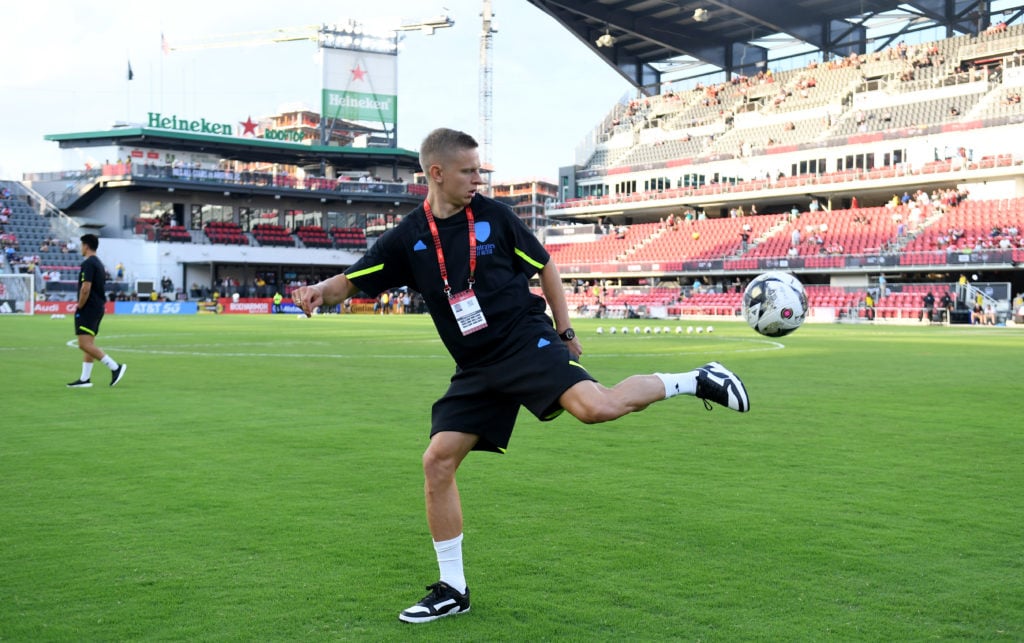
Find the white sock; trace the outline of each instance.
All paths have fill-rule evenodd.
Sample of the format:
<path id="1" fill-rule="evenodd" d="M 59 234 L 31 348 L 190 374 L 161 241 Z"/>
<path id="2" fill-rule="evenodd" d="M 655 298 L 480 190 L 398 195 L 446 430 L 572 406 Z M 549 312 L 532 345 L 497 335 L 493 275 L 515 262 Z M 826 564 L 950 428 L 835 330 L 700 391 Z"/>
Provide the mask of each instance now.
<path id="1" fill-rule="evenodd" d="M 80 380 L 84 381 L 88 381 L 91 377 L 91 373 L 93 368 L 93 362 L 83 362 L 82 367 Z"/>
<path id="2" fill-rule="evenodd" d="M 463 533 L 454 538 L 444 541 L 433 541 L 440 571 L 440 579 L 463 595 L 466 591 L 467 585 L 463 569 L 462 550 Z"/>
<path id="3" fill-rule="evenodd" d="M 696 394 L 697 376 L 697 371 L 691 371 L 683 373 L 653 373 L 662 380 L 665 388 L 665 399 L 681 394 L 692 395 Z"/>
<path id="4" fill-rule="evenodd" d="M 113 371 L 117 370 L 119 367 L 118 363 L 112 358 L 108 355 L 105 355 L 101 362 Z"/>

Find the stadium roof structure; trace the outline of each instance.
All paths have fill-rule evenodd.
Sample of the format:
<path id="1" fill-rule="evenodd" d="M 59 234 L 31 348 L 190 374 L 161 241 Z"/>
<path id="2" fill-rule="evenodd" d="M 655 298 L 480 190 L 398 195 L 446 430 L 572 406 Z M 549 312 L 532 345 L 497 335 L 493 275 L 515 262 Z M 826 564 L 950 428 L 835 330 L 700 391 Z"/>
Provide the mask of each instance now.
<path id="1" fill-rule="evenodd" d="M 270 162 L 307 167 L 326 162 L 340 170 L 364 168 L 367 163 L 375 163 L 419 171 L 418 152 L 398 148 L 364 148 L 302 144 L 263 139 L 203 134 L 158 128 L 138 127 L 126 127 L 109 130 L 46 135 L 43 139 L 59 143 L 60 148 L 101 147 L 105 146 L 150 147 L 172 150 L 218 154 L 224 158 L 246 162 Z"/>
<path id="2" fill-rule="evenodd" d="M 1024 12 L 1024 4 L 985 0 L 783 0 L 527 0 L 562 25 L 641 91 L 649 95 L 657 94 L 667 80 L 682 80 L 724 72 L 727 79 L 735 75 L 753 76 L 767 68 L 768 63 L 818 52 L 824 59 L 885 49 L 914 33 L 930 30 L 943 32 L 931 39 L 949 38 L 961 33 L 980 33 L 994 21 L 1010 23 L 1019 20 Z M 797 47 L 800 53 L 779 53 Z"/>

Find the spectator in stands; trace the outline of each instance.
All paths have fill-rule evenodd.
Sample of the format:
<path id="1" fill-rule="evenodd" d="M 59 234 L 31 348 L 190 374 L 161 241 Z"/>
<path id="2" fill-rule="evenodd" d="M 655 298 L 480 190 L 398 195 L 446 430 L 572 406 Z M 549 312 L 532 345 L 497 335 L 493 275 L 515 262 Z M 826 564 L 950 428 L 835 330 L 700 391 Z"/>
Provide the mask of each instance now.
<path id="1" fill-rule="evenodd" d="M 951 314 L 954 307 L 954 303 L 949 291 L 945 291 L 940 301 L 940 305 L 942 309 L 945 323 L 950 323 L 951 319 Z"/>
<path id="2" fill-rule="evenodd" d="M 116 281 L 123 281 L 124 277 L 125 268 L 123 262 L 119 261 L 115 268 L 116 272 Z"/>
<path id="3" fill-rule="evenodd" d="M 509 207 L 477 192 L 484 183 L 476 141 L 465 133 L 440 128 L 430 133 L 420 147 L 420 162 L 429 183 L 426 200 L 385 234 L 344 273 L 293 292 L 294 301 L 307 315 L 323 304 L 337 304 L 360 291 L 373 295 L 407 284 L 422 295 L 440 336 L 458 366 L 446 394 L 433 405 L 431 439 L 423 458 L 427 518 L 438 562 L 441 580 L 429 586 L 430 593 L 398 616 L 404 622 L 421 623 L 470 610 L 470 597 L 462 563 L 463 517 L 455 476 L 459 466 L 472 450 L 505 452 L 521 405 L 545 421 L 567 411 L 587 424 L 610 421 L 675 395 L 692 395 L 743 412 L 750 408 L 745 388 L 738 378 L 716 362 L 685 373 L 633 375 L 611 388 L 602 387 L 578 362 L 582 347 L 572 328 L 560 273 L 546 250 Z M 471 252 L 474 227 L 491 251 L 477 255 Z M 530 293 L 529 278 L 538 274 L 544 299 Z M 437 251 L 409 252 L 425 238 Z M 483 222 L 489 228 L 487 236 L 480 234 Z M 549 305 L 553 319 L 544 312 Z"/>
<path id="4" fill-rule="evenodd" d="M 982 320 L 984 325 L 995 325 L 996 321 L 996 317 L 995 312 L 991 304 L 987 304 L 984 309 Z"/>
<path id="5" fill-rule="evenodd" d="M 984 321 L 984 311 L 982 306 L 980 302 L 976 302 L 971 310 L 970 315 L 970 325 L 981 325 Z"/>
<path id="6" fill-rule="evenodd" d="M 94 343 L 105 311 L 106 295 L 105 290 L 106 272 L 102 263 L 96 254 L 99 243 L 98 237 L 92 233 L 81 236 L 82 254 L 85 258 L 81 265 L 78 281 L 79 288 L 77 304 L 74 320 L 74 326 L 79 348 L 83 353 L 83 360 L 80 378 L 68 384 L 68 388 L 87 388 L 92 386 L 91 377 L 94 360 L 98 360 L 110 369 L 112 374 L 110 386 L 116 386 L 126 372 L 126 364 L 119 364 Z"/>
<path id="7" fill-rule="evenodd" d="M 922 308 L 919 314 L 919 321 L 923 320 L 929 322 L 931 321 L 935 302 L 933 293 L 929 291 L 923 296 L 922 303 Z"/>

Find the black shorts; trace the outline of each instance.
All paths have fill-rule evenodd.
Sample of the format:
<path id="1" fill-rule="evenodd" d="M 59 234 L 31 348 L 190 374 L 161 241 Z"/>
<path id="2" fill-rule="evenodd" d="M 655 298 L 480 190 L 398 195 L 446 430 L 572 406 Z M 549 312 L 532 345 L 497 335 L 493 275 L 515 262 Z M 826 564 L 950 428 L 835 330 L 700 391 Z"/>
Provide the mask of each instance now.
<path id="1" fill-rule="evenodd" d="M 520 406 L 524 406 L 542 421 L 552 420 L 563 412 L 558 400 L 564 392 L 580 381 L 597 381 L 572 356 L 562 341 L 552 332 L 550 336 L 531 339 L 509 357 L 491 365 L 457 370 L 452 377 L 448 391 L 433 405 L 431 436 L 442 431 L 455 431 L 478 435 L 480 439 L 473 449 L 503 453 L 507 448 Z"/>
<path id="2" fill-rule="evenodd" d="M 100 323 L 104 315 L 104 310 L 97 311 L 86 309 L 76 313 L 74 317 L 75 335 L 90 335 L 95 336 L 98 334 Z"/>

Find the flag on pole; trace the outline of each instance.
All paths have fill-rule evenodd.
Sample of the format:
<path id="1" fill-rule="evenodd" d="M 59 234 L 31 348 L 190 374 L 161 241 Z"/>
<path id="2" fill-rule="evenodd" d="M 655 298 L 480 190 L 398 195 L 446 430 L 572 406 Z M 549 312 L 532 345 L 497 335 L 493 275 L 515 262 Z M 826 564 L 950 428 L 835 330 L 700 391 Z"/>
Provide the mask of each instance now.
<path id="1" fill-rule="evenodd" d="M 127 72 L 127 80 L 129 81 L 133 80 L 134 76 L 134 75 L 131 64 L 129 59 L 128 63 Z"/>

